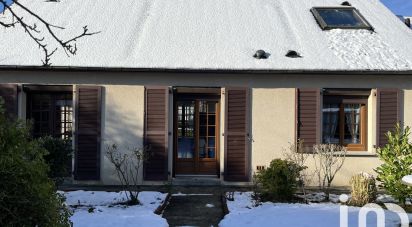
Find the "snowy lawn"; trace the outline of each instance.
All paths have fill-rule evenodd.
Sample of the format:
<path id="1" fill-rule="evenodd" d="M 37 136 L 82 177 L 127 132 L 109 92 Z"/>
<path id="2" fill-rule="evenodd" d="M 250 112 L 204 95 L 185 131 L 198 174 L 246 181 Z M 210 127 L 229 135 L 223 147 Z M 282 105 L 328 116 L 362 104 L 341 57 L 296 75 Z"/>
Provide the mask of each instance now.
<path id="1" fill-rule="evenodd" d="M 234 226 L 238 227 L 243 226 L 277 226 L 281 227 L 285 226 L 302 227 L 332 227 L 340 225 L 340 205 L 332 203 L 291 204 L 283 203 L 273 203 L 267 202 L 257 207 L 253 207 L 253 203 L 251 199 L 251 192 L 236 192 L 234 195 L 234 201 L 227 201 L 228 206 L 230 213 L 220 222 L 219 226 L 223 227 L 230 226 Z M 399 226 L 400 220 L 398 214 L 385 210 L 385 227 L 395 227 Z M 353 227 L 358 226 L 358 216 L 360 208 L 356 207 L 349 207 L 348 222 L 348 226 Z M 367 215 L 367 226 L 376 227 L 377 225 L 376 214 L 371 212 L 371 213 Z M 411 221 L 411 216 L 408 217 Z"/>
<path id="2" fill-rule="evenodd" d="M 139 200 L 142 205 L 132 206 L 117 205 L 120 203 L 126 201 L 126 196 L 124 192 L 112 192 L 90 191 L 75 191 L 63 193 L 67 199 L 66 203 L 74 209 L 74 215 L 69 219 L 74 223 L 74 227 L 92 227 L 133 226 L 168 226 L 167 221 L 158 215 L 154 214 L 155 209 L 162 204 L 168 194 L 157 192 L 139 192 Z"/>

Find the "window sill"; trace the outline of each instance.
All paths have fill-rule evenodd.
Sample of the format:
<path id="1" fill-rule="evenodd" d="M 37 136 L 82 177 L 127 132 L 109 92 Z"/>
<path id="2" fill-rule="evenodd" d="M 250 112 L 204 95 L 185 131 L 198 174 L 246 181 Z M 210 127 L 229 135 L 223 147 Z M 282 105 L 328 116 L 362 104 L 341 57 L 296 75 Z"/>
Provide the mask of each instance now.
<path id="1" fill-rule="evenodd" d="M 376 153 L 374 153 L 366 151 L 348 151 L 346 155 L 346 157 L 378 157 Z"/>

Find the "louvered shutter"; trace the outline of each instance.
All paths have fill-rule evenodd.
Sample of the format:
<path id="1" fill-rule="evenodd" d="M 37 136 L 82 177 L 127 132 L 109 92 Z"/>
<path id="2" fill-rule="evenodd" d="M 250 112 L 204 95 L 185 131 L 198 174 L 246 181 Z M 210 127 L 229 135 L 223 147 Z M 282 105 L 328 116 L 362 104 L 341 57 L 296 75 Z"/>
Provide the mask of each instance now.
<path id="1" fill-rule="evenodd" d="M 150 154 L 148 161 L 144 165 L 144 180 L 163 181 L 168 179 L 168 105 L 169 89 L 166 87 L 146 87 L 145 108 L 145 125 L 144 138 L 145 146 L 148 146 Z"/>
<path id="2" fill-rule="evenodd" d="M 320 101 L 321 103 L 320 89 L 316 88 L 306 88 L 304 89 L 297 89 L 296 99 L 297 105 L 297 137 L 303 141 L 304 148 L 306 152 L 312 152 L 313 145 L 320 143 L 321 139 L 320 132 L 321 134 L 320 123 Z"/>
<path id="3" fill-rule="evenodd" d="M 393 131 L 396 123 L 400 121 L 400 113 L 399 109 L 400 105 L 400 90 L 396 89 L 377 89 L 377 146 L 382 147 L 387 143 L 387 139 L 385 134 L 389 131 Z"/>
<path id="4" fill-rule="evenodd" d="M 101 135 L 101 112 L 102 88 L 98 86 L 77 86 L 76 91 L 76 117 L 75 152 L 75 180 L 100 180 L 100 169 Z"/>
<path id="5" fill-rule="evenodd" d="M 249 123 L 248 125 L 249 117 L 249 93 L 247 88 L 226 88 L 225 95 L 226 93 L 226 101 L 225 138 L 225 181 L 249 181 Z"/>
<path id="6" fill-rule="evenodd" d="M 4 100 L 4 108 L 6 116 L 12 118 L 16 118 L 18 113 L 18 86 L 15 84 L 0 84 L 0 95 Z"/>

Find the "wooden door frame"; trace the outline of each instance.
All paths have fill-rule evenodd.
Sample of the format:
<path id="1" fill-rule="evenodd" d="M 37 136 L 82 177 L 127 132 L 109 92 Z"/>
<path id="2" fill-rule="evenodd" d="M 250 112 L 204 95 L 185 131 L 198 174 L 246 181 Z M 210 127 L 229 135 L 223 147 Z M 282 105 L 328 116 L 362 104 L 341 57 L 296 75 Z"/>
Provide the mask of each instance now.
<path id="1" fill-rule="evenodd" d="M 185 90 L 179 93 L 176 89 L 173 95 L 173 153 L 172 176 L 175 177 L 176 175 L 176 166 L 178 162 L 177 154 L 178 142 L 178 132 L 177 134 L 178 126 L 178 119 L 177 108 L 178 102 L 186 99 L 189 100 L 195 101 L 195 133 L 195 143 L 196 149 L 195 149 L 193 161 L 195 166 L 195 173 L 186 175 L 203 175 L 198 173 L 199 171 L 198 167 L 200 162 L 198 151 L 199 133 L 199 111 L 198 104 L 199 100 L 213 101 L 217 102 L 216 114 L 215 133 L 215 154 L 216 172 L 216 176 L 219 177 L 220 175 L 220 139 L 221 111 L 221 101 L 220 92 L 218 95 L 216 92 L 217 88 L 211 88 L 209 91 L 207 88 L 203 88 L 199 91 L 203 93 L 196 92 L 196 88 L 190 88 L 189 91 L 185 89 Z"/>

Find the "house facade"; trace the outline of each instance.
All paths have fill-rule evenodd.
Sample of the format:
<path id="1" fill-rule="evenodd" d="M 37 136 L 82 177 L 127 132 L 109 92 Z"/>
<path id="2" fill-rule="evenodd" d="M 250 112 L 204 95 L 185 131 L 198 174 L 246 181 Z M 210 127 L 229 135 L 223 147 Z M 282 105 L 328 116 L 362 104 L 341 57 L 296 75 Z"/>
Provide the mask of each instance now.
<path id="1" fill-rule="evenodd" d="M 307 147 L 320 143 L 335 143 L 343 137 L 349 149 L 346 163 L 334 182 L 338 185 L 346 185 L 351 176 L 360 171 L 372 172 L 380 164 L 375 154 L 376 148 L 386 142 L 384 135 L 398 121 L 412 126 L 412 109 L 409 104 L 412 100 L 412 86 L 409 74 L 385 75 L 361 72 L 351 75 L 346 74 L 314 73 L 210 73 L 205 77 L 203 72 L 192 73 L 193 79 L 188 79 L 188 72 L 124 72 L 120 75 L 116 72 L 107 72 L 100 76 L 101 85 L 91 80 L 93 72 L 52 71 L 35 70 L 31 71 L 4 71 L 3 82 L 28 81 L 24 84 L 2 83 L 2 94 L 6 101 L 8 113 L 14 113 L 23 119 L 34 119 L 34 133 L 71 137 L 66 133 L 71 133 L 76 151 L 74 162 L 74 180 L 78 183 L 90 183 L 117 184 L 113 167 L 105 155 L 107 146 L 114 143 L 120 146 L 141 147 L 146 143 L 154 154 L 144 168 L 145 184 L 159 183 L 181 176 L 189 175 L 212 176 L 221 179 L 226 184 L 233 182 L 248 182 L 260 166 L 267 166 L 273 158 L 283 158 L 290 144 L 298 138 L 303 139 Z M 343 127 L 337 122 L 338 114 L 345 114 L 345 120 L 349 119 L 349 113 L 354 114 L 355 134 L 341 134 L 342 128 L 349 129 L 348 120 Z M 343 107 L 346 111 L 341 113 Z"/>
<path id="2" fill-rule="evenodd" d="M 7 114 L 33 120 L 33 136 L 51 135 L 72 140 L 75 151 L 73 162 L 73 184 L 118 184 L 114 168 L 106 156 L 107 146 L 115 143 L 120 147 L 148 147 L 152 155 L 144 165 L 141 177 L 143 185 L 160 184 L 183 177 L 207 177 L 216 179 L 223 184 L 250 184 L 253 173 L 268 166 L 271 160 L 283 157 L 289 146 L 298 139 L 302 139 L 308 152 L 314 144 L 329 143 L 345 145 L 349 151 L 344 165 L 334 181 L 335 186 L 346 186 L 352 175 L 362 171 L 371 173 L 380 164 L 375 150 L 386 143 L 385 133 L 393 128 L 396 122 L 412 126 L 412 47 L 403 45 L 404 41 L 412 38 L 410 31 L 378 1 L 351 0 L 351 6 L 343 5 L 338 1 L 310 0 L 297 4 L 286 1 L 233 2 L 223 1 L 213 3 L 176 1 L 167 2 L 145 1 L 146 5 L 120 3 L 115 8 L 109 0 L 93 14 L 123 12 L 127 15 L 112 15 L 118 22 L 122 16 L 125 24 L 134 29 L 123 30 L 105 19 L 95 20 L 85 12 L 73 20 L 84 20 L 103 32 L 79 44 L 79 56 L 68 58 L 62 53 L 55 54 L 52 68 L 36 66 L 41 56 L 36 49 L 28 47 L 27 40 L 17 31 L 1 33 L 0 37 L 9 40 L 13 48 L 3 47 L 0 56 L 0 95 L 5 99 Z M 331 12 L 350 13 L 357 21 L 345 28 L 323 16 Z M 30 3 L 42 10 L 49 10 L 38 3 Z M 258 48 L 265 51 L 264 57 L 259 59 Z M 309 169 L 314 171 L 315 165 L 309 160 Z M 73 1 L 64 7 L 73 6 L 81 1 Z M 134 19 L 133 13 L 147 17 Z M 95 6 L 86 0 L 86 7 Z M 300 17 L 290 17 L 294 11 Z M 391 35 L 398 30 L 399 36 Z"/>

